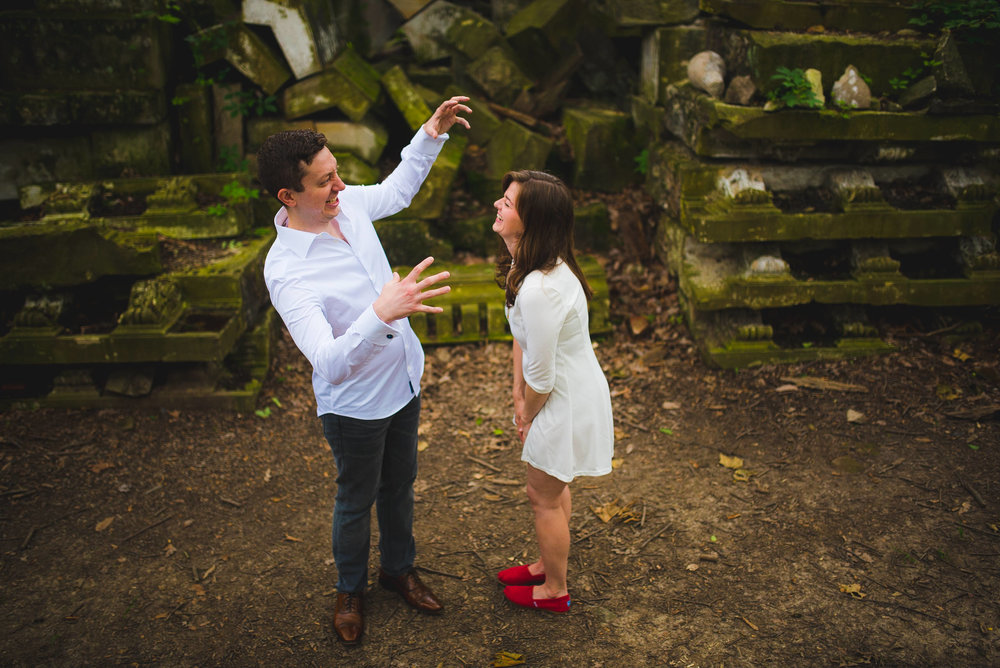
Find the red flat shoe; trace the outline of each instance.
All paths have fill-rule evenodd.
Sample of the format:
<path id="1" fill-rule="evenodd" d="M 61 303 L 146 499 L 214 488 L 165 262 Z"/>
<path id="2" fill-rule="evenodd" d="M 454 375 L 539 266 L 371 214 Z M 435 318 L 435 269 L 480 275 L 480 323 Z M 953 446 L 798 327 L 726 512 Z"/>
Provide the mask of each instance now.
<path id="1" fill-rule="evenodd" d="M 535 585 L 544 583 L 546 578 L 544 574 L 534 574 L 530 573 L 528 565 L 520 565 L 501 570 L 497 575 L 499 581 L 506 585 L 520 586 L 527 585 Z"/>
<path id="2" fill-rule="evenodd" d="M 571 600 L 569 595 L 556 598 L 544 598 L 538 599 L 533 597 L 533 586 L 507 586 L 504 590 L 505 597 L 514 604 L 524 607 L 540 609 L 559 614 L 568 612 L 571 604 Z"/>

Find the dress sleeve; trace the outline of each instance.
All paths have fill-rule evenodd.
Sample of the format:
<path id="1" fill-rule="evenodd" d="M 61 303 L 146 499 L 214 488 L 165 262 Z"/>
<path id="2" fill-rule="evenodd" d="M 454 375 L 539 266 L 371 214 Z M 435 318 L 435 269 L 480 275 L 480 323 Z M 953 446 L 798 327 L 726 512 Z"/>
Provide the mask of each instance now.
<path id="1" fill-rule="evenodd" d="M 525 340 L 522 346 L 522 369 L 525 382 L 535 391 L 541 394 L 548 394 L 554 389 L 556 375 L 555 367 L 558 342 L 564 319 L 568 308 L 562 295 L 546 282 L 544 276 L 536 281 L 530 281 L 526 278 L 517 296 L 523 322 Z"/>

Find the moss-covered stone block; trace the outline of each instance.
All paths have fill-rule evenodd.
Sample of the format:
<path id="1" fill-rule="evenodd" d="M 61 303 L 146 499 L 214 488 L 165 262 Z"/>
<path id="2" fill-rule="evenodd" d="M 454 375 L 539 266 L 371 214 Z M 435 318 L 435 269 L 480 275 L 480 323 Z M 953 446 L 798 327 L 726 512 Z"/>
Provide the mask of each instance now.
<path id="1" fill-rule="evenodd" d="M 0 92 L 0 123 L 13 126 L 61 126 L 117 124 L 146 125 L 164 121 L 166 117 L 166 104 L 163 90 L 136 90 L 125 89 L 116 91 L 79 90 L 75 91 L 53 91 L 41 90 Z"/>
<path id="2" fill-rule="evenodd" d="M 534 85 L 533 79 L 526 75 L 507 49 L 497 45 L 487 50 L 484 54 L 467 65 L 465 69 L 466 75 L 486 92 L 489 98 L 503 105 L 510 106 L 525 91 Z"/>
<path id="3" fill-rule="evenodd" d="M 889 80 L 900 77 L 907 69 L 919 69 L 923 67 L 923 53 L 934 53 L 935 41 L 924 38 L 889 38 L 882 36 L 799 33 L 771 31 L 742 31 L 732 42 L 731 51 L 724 54 L 731 74 L 749 74 L 759 90 L 766 93 L 777 85 L 771 78 L 779 67 L 807 69 L 814 68 L 822 73 L 828 96 L 833 82 L 852 64 L 869 80 L 874 94 L 889 94 L 893 92 Z M 744 54 L 747 71 L 743 71 L 739 56 Z"/>
<path id="4" fill-rule="evenodd" d="M 451 195 L 451 191 L 461 165 L 464 151 L 468 140 L 463 137 L 451 137 L 443 146 L 428 175 L 420 189 L 411 202 L 410 206 L 395 216 L 402 218 L 438 219 L 444 216 Z"/>
<path id="5" fill-rule="evenodd" d="M 492 139 L 487 152 L 487 162 L 485 176 L 496 185 L 494 191 L 499 197 L 499 184 L 506 172 L 515 169 L 528 169 L 543 170 L 555 141 L 532 131 L 510 119 L 505 119 Z"/>
<path id="6" fill-rule="evenodd" d="M 468 117 L 471 127 L 467 131 L 463 126 L 456 124 L 448 133 L 455 136 L 467 136 L 471 144 L 482 146 L 488 144 L 493 135 L 499 128 L 502 121 L 492 110 L 486 100 L 479 96 L 473 95 L 457 86 L 450 86 L 445 89 L 444 97 L 448 98 L 458 95 L 464 95 L 470 98 L 465 104 L 472 109 L 472 114 Z"/>
<path id="7" fill-rule="evenodd" d="M 877 26 L 879 30 L 895 31 L 910 27 L 908 22 L 912 15 L 911 3 L 904 0 L 724 0 L 700 0 L 699 5 L 703 12 L 729 18 L 751 27 L 766 30 L 804 31 L 815 26 L 823 26 L 826 30 L 839 31 L 872 32 L 872 27 Z"/>
<path id="8" fill-rule="evenodd" d="M 371 165 L 375 164 L 380 159 L 388 141 L 388 133 L 384 126 L 372 119 L 366 119 L 361 122 L 355 123 L 340 121 L 324 122 L 316 121 L 315 129 L 326 136 L 327 144 L 334 153 L 345 151 L 354 155 Z M 429 112 L 424 120 L 430 116 Z"/>
<path id="9" fill-rule="evenodd" d="M 391 219 L 376 221 L 375 226 L 390 264 L 394 265 L 405 264 L 413 265 L 426 257 L 431 256 L 443 262 L 450 260 L 453 254 L 453 249 L 447 241 L 433 237 L 427 221 L 423 220 L 400 218 L 396 217 Z M 440 271 L 436 262 L 433 266 L 435 271 Z"/>
<path id="10" fill-rule="evenodd" d="M 458 14 L 444 32 L 444 39 L 454 49 L 469 59 L 475 59 L 479 57 L 489 48 L 496 43 L 503 40 L 494 22 L 471 10 L 464 10 Z"/>
<path id="11" fill-rule="evenodd" d="M 169 123 L 164 122 L 153 126 L 96 130 L 90 134 L 93 176 L 115 178 L 123 173 L 146 174 L 171 174 L 170 151 L 172 135 Z"/>
<path id="12" fill-rule="evenodd" d="M 175 107 L 178 121 L 178 146 L 182 171 L 189 173 L 206 173 L 214 171 L 214 129 L 213 108 L 210 88 L 197 84 L 182 84 L 177 86 L 175 98 L 184 102 Z"/>
<path id="13" fill-rule="evenodd" d="M 336 22 L 332 3 L 321 0 L 295 0 L 278 2 L 271 0 L 246 0 L 242 6 L 243 20 L 248 23 L 269 26 L 296 78 L 300 79 L 318 72 L 325 64 L 334 60 L 337 38 L 334 26 Z"/>
<path id="14" fill-rule="evenodd" d="M 592 252 L 608 251 L 611 234 L 610 216 L 607 206 L 602 202 L 595 202 L 588 205 L 580 207 L 574 209 L 575 228 L 574 241 L 577 250 Z"/>
<path id="15" fill-rule="evenodd" d="M 360 121 L 379 97 L 381 91 L 380 74 L 369 65 L 351 48 L 342 53 L 330 67 L 316 75 L 300 81 L 286 88 L 283 97 L 283 108 L 287 118 L 295 119 L 336 107 L 353 121 Z"/>
<path id="16" fill-rule="evenodd" d="M 519 62 L 532 76 L 539 77 L 543 75 L 551 63 L 559 62 L 560 54 L 568 52 L 575 42 L 579 27 L 586 16 L 586 7 L 577 0 L 533 0 L 522 8 L 510 18 L 505 31 L 507 41 L 518 57 Z"/>
<path id="17" fill-rule="evenodd" d="M 637 180 L 633 162 L 639 150 L 629 115 L 615 108 L 590 106 L 586 107 L 565 107 L 563 111 L 563 126 L 574 157 L 572 182 L 575 187 L 608 192 L 618 191 Z"/>
<path id="18" fill-rule="evenodd" d="M 169 27 L 149 13 L 122 7 L 116 11 L 54 11 L 50 10 L 16 11 L 18 7 L 8 6 L 0 17 L 0 62 L 17 65 L 4 70 L 4 89 L 69 91 L 80 90 L 100 91 L 161 89 L 167 87 L 167 72 L 172 53 Z"/>
<path id="19" fill-rule="evenodd" d="M 409 80 L 401 67 L 397 65 L 387 70 L 382 76 L 381 81 L 389 97 L 405 119 L 411 130 L 416 131 L 430 117 L 432 112 L 417 89 Z"/>
<path id="20" fill-rule="evenodd" d="M 995 304 L 1000 298 L 1000 271 L 989 270 L 968 274 L 958 260 L 949 257 L 944 240 L 927 240 L 916 246 L 910 241 L 894 244 L 891 258 L 861 265 L 862 271 L 852 271 L 851 248 L 847 244 L 777 247 L 723 244 L 702 244 L 682 233 L 671 235 L 670 264 L 676 269 L 680 291 L 695 310 L 716 310 L 732 308 L 766 309 L 811 304 L 843 304 L 936 306 L 979 306 Z M 957 239 L 950 242 L 957 249 Z M 774 267 L 762 271 L 759 267 Z"/>
<path id="21" fill-rule="evenodd" d="M 606 4 L 606 10 L 619 28 L 629 28 L 687 23 L 693 21 L 699 14 L 699 0 L 609 0 Z"/>
<path id="22" fill-rule="evenodd" d="M 708 32 L 703 26 L 673 26 L 656 28 L 650 31 L 642 38 L 640 68 L 640 95 L 650 103 L 662 103 L 667 85 L 679 82 L 687 78 L 687 61 L 696 54 L 708 48 Z"/>
<path id="23" fill-rule="evenodd" d="M 496 253 L 499 241 L 499 237 L 492 230 L 492 225 L 495 219 L 495 215 L 486 215 L 472 218 L 456 220 L 448 220 L 446 225 L 442 222 L 430 221 L 436 234 L 441 237 L 446 239 L 452 244 L 456 251 L 465 251 L 480 257 L 485 257 Z"/>
<path id="24" fill-rule="evenodd" d="M 317 129 L 316 123 L 310 120 L 300 120 L 294 121 L 281 118 L 253 118 L 246 121 L 246 147 L 247 151 L 255 153 L 269 136 L 278 132 L 289 130 L 302 129 L 313 130 Z"/>
<path id="25" fill-rule="evenodd" d="M 154 274 L 162 270 L 159 245 L 155 234 L 147 232 L 125 232 L 96 226 L 88 222 L 57 222 L 53 223 L 23 223 L 0 226 L 0 260 L 4 269 L 4 290 L 16 290 L 30 288 L 49 289 L 91 283 L 105 276 L 137 276 Z"/>
<path id="26" fill-rule="evenodd" d="M 276 53 L 259 37 L 245 25 L 241 23 L 213 26 L 197 33 L 193 46 L 199 53 L 204 62 L 210 63 L 219 60 L 225 60 L 244 76 L 254 82 L 267 94 L 273 94 L 293 76 L 283 58 Z"/>
<path id="27" fill-rule="evenodd" d="M 830 109 L 816 110 L 786 110 L 770 113 L 760 108 L 727 104 L 697 91 L 689 85 L 671 86 L 667 89 L 665 123 L 667 128 L 699 156 L 718 158 L 761 157 L 775 158 L 790 162 L 807 156 L 811 159 L 910 162 L 950 162 L 977 155 L 977 146 L 1000 144 L 1000 118 L 987 115 L 932 115 L 910 112 L 856 111 L 847 113 Z"/>
<path id="28" fill-rule="evenodd" d="M 332 152 L 337 160 L 339 175 L 344 182 L 351 185 L 372 185 L 378 183 L 380 179 L 379 170 L 365 161 L 351 153 L 337 150 Z"/>
<path id="29" fill-rule="evenodd" d="M 481 340 L 508 341 L 512 339 L 504 311 L 504 291 L 496 285 L 494 265 L 486 263 L 467 265 L 435 264 L 431 267 L 436 271 L 449 270 L 450 276 L 447 282 L 451 288 L 450 292 L 427 302 L 445 309 L 442 314 L 420 314 L 410 317 L 410 323 L 423 344 L 446 344 Z M 592 256 L 580 256 L 577 260 L 595 294 L 588 304 L 590 331 L 593 336 L 610 333 L 608 286 L 604 269 Z M 412 263 L 394 268 L 402 275 L 410 271 Z"/>
<path id="30" fill-rule="evenodd" d="M 80 135 L 69 137 L 12 138 L 0 141 L 0 200 L 15 200 L 21 198 L 21 192 L 40 183 L 73 182 L 95 178 L 94 158 L 89 135 Z M 22 199 L 22 208 L 28 209 L 38 205 L 41 201 L 27 203 Z"/>

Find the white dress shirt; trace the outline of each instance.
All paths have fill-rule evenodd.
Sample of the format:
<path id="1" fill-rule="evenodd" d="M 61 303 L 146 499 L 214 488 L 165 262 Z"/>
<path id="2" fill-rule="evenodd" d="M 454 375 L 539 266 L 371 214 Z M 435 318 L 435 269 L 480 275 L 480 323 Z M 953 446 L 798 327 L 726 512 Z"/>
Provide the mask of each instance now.
<path id="1" fill-rule="evenodd" d="M 277 237 L 267 255 L 264 266 L 264 279 L 273 304 L 297 346 L 313 366 L 313 383 L 318 415 L 329 413 L 360 419 L 381 419 L 396 413 L 418 394 L 425 359 L 421 346 L 406 318 L 386 324 L 375 315 L 372 305 L 393 273 L 372 222 L 407 208 L 422 184 L 448 135 L 444 133 L 434 140 L 421 127 L 401 154 L 402 162 L 382 183 L 371 186 L 348 186 L 339 195 L 341 211 L 336 217 L 346 242 L 324 233 L 314 234 L 287 227 L 288 215 L 284 206 L 274 215 Z"/>

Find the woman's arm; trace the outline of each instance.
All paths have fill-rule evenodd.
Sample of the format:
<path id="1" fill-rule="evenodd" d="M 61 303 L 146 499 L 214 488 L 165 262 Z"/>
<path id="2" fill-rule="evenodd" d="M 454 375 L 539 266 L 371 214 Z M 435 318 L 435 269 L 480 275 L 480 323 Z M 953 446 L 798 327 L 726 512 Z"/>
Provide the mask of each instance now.
<path id="1" fill-rule="evenodd" d="M 532 389 L 524 380 L 522 364 L 522 351 L 516 339 L 513 344 L 514 381 L 513 386 L 515 417 L 515 421 L 520 439 L 523 443 L 534 419 L 549 397 L 549 393 L 541 394 Z"/>

